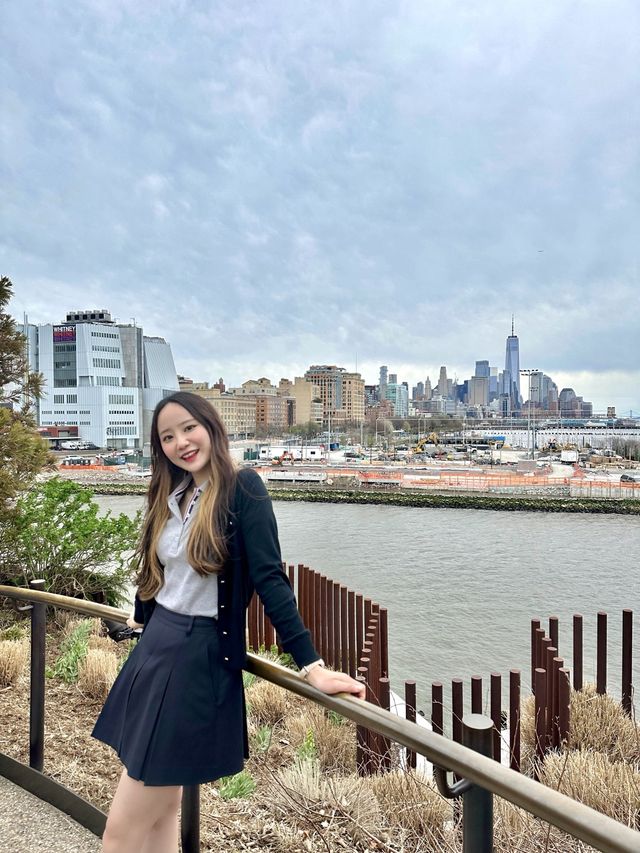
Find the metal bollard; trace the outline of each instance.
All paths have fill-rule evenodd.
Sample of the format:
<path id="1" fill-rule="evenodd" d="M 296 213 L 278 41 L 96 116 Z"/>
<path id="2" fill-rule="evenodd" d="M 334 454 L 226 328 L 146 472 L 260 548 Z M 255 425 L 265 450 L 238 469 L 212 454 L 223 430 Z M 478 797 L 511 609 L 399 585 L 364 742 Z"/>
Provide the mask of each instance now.
<path id="1" fill-rule="evenodd" d="M 472 784 L 463 796 L 463 853 L 491 853 L 493 849 L 493 793 Z M 489 717 L 479 714 L 468 714 L 463 717 L 463 741 L 464 745 L 485 756 L 492 757 L 492 743 L 493 721 Z"/>
<path id="2" fill-rule="evenodd" d="M 463 853 L 493 853 L 493 796 L 490 792 L 475 785 L 467 779 L 461 779 L 452 785 L 447 782 L 447 770 L 434 764 L 434 777 L 439 791 L 444 798 L 456 800 L 462 796 L 462 811 Z M 469 748 L 488 757 L 492 757 L 492 742 L 493 722 L 491 718 L 480 714 L 468 714 L 462 718 L 463 744 Z"/>
<path id="3" fill-rule="evenodd" d="M 30 767 L 42 772 L 44 757 L 44 717 L 45 695 L 45 654 L 46 632 L 46 604 L 33 602 L 31 606 L 31 670 L 30 693 L 30 737 L 29 760 Z M 44 591 L 45 580 L 32 580 L 29 585 L 34 590 Z"/>
<path id="4" fill-rule="evenodd" d="M 183 853 L 199 853 L 200 849 L 200 806 L 199 785 L 194 785 L 190 786 L 184 786 L 183 791 L 181 805 L 181 826 L 180 830 L 182 849 Z"/>

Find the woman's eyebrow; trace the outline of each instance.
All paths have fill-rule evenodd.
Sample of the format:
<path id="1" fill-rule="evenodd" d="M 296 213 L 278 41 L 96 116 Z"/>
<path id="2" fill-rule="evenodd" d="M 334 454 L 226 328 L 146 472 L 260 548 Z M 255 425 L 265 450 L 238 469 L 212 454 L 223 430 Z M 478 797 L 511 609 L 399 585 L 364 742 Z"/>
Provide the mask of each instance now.
<path id="1" fill-rule="evenodd" d="M 158 432 L 160 436 L 165 434 L 169 432 L 173 432 L 176 427 L 180 428 L 185 426 L 193 422 L 196 423 L 198 422 L 194 418 L 189 418 L 174 426 L 165 428 L 165 429 Z"/>

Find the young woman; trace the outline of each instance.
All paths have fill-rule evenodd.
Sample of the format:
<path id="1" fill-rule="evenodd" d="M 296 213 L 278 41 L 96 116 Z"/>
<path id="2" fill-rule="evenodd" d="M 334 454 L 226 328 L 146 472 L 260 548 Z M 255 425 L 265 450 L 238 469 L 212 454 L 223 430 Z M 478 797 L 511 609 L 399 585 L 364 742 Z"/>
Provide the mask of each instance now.
<path id="1" fill-rule="evenodd" d="M 138 555 L 138 588 L 132 623 L 145 625 L 141 639 L 122 668 L 94 728 L 93 735 L 113 747 L 124 764 L 103 837 L 103 853 L 176 853 L 178 846 L 178 813 L 182 786 L 208 782 L 240 771 L 248 754 L 242 671 L 246 658 L 246 608 L 254 590 L 258 593 L 286 651 L 290 652 L 305 679 L 325 693 L 347 692 L 364 699 L 364 686 L 347 675 L 326 670 L 300 618 L 282 563 L 275 519 L 267 492 L 258 475 L 250 469 L 236 470 L 229 453 L 227 436 L 220 417 L 210 404 L 195 394 L 180 392 L 162 400 L 155 409 L 151 428 L 152 474 Z"/>

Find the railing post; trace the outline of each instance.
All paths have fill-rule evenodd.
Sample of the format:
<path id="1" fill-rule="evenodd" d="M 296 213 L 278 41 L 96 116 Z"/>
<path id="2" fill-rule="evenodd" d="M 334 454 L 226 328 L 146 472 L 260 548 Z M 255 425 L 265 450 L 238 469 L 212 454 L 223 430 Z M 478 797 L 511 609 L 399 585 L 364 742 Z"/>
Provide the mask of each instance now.
<path id="1" fill-rule="evenodd" d="M 583 617 L 579 614 L 574 614 L 573 619 L 573 688 L 577 691 L 582 690 L 583 684 Z"/>
<path id="2" fill-rule="evenodd" d="M 601 611 L 597 613 L 597 661 L 596 684 L 596 692 L 602 695 L 606 693 L 607 675 L 607 613 Z"/>
<path id="3" fill-rule="evenodd" d="M 510 670 L 509 699 L 509 738 L 510 766 L 512 770 L 520 771 L 521 746 L 520 696 L 521 686 L 521 676 L 519 670 Z"/>
<path id="4" fill-rule="evenodd" d="M 531 692 L 534 693 L 535 679 L 535 670 L 539 664 L 537 657 L 537 632 L 540 628 L 540 619 L 532 619 L 531 622 Z"/>
<path id="5" fill-rule="evenodd" d="M 490 713 L 493 723 L 493 757 L 497 762 L 501 763 L 502 743 L 502 710 L 501 706 L 502 698 L 502 683 L 501 674 L 497 673 L 491 673 L 490 680 Z"/>
<path id="6" fill-rule="evenodd" d="M 493 853 L 493 796 L 491 792 L 473 784 L 463 795 L 463 853 Z M 492 757 L 492 741 L 493 721 L 487 716 L 480 714 L 468 714 L 463 717 L 463 739 L 464 745 L 487 757 Z"/>
<path id="7" fill-rule="evenodd" d="M 632 716 L 632 652 L 633 614 L 632 610 L 628 609 L 624 609 L 622 615 L 622 706 L 624 711 L 628 716 Z"/>
<path id="8" fill-rule="evenodd" d="M 182 853 L 199 853 L 200 849 L 200 808 L 199 785 L 193 785 L 189 786 L 184 786 L 182 795 L 181 808 L 181 833 Z"/>
<path id="9" fill-rule="evenodd" d="M 416 724 L 416 708 L 417 704 L 416 689 L 416 682 L 408 679 L 405 683 L 405 719 Z M 405 753 L 406 757 L 405 765 L 407 769 L 415 769 L 417 764 L 416 753 L 407 748 Z"/>
<path id="10" fill-rule="evenodd" d="M 33 602 L 31 608 L 31 670 L 30 693 L 30 738 L 29 761 L 30 767 L 42 772 L 44 756 L 44 717 L 45 695 L 45 654 L 46 632 L 46 604 Z M 29 585 L 34 590 L 44 591 L 45 580 L 32 580 Z"/>
<path id="11" fill-rule="evenodd" d="M 535 675 L 535 743 L 536 764 L 533 778 L 538 779 L 538 769 L 544 760 L 546 749 L 546 711 L 547 707 L 546 686 L 546 670 L 537 667 Z"/>

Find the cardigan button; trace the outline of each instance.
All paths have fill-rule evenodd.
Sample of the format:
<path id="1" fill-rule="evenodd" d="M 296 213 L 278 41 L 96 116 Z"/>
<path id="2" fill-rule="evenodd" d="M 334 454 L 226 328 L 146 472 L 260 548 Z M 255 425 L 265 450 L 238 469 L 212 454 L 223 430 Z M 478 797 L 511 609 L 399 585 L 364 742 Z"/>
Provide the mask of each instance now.
<path id="1" fill-rule="evenodd" d="M 223 636 L 224 634 L 225 636 L 229 633 L 225 630 L 223 630 L 222 634 L 223 632 Z"/>
<path id="2" fill-rule="evenodd" d="M 229 661 L 229 657 L 224 657 L 225 662 L 226 661 Z"/>

